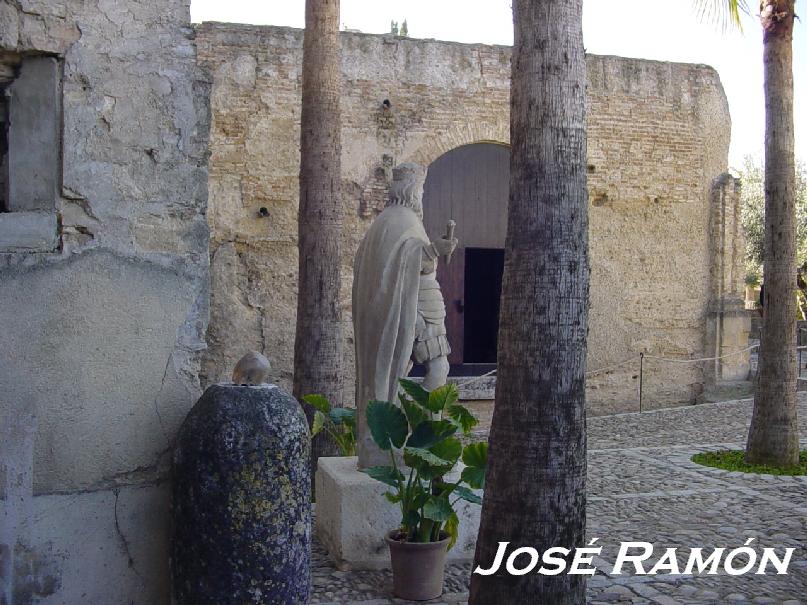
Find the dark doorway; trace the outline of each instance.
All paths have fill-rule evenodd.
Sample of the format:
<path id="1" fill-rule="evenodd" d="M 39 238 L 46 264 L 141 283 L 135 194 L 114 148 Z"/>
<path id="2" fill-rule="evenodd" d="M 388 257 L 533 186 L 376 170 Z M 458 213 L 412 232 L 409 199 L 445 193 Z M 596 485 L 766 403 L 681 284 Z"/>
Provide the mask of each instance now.
<path id="1" fill-rule="evenodd" d="M 465 248 L 464 340 L 464 348 L 463 363 L 468 364 L 496 364 L 499 310 L 504 258 L 504 249 Z"/>

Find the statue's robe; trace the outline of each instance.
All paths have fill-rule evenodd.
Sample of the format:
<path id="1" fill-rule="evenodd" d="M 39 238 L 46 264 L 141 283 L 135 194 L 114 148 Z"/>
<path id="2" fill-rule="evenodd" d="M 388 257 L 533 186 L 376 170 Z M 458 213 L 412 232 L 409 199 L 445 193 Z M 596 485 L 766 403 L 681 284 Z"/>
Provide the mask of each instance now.
<path id="1" fill-rule="evenodd" d="M 375 220 L 364 236 L 355 257 L 352 302 L 356 364 L 356 403 L 358 414 L 358 451 L 360 468 L 389 464 L 388 454 L 379 450 L 373 441 L 366 423 L 366 408 L 370 400 L 388 401 L 398 404 L 398 380 L 408 374 L 414 341 L 418 307 L 419 280 L 424 247 L 430 243 L 421 220 L 412 209 L 398 205 L 389 205 Z"/>

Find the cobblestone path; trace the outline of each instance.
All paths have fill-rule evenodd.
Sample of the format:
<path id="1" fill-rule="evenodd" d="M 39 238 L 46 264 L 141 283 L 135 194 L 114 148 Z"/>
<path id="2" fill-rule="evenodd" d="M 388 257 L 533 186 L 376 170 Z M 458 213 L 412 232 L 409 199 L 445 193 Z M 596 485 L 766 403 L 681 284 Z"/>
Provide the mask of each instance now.
<path id="1" fill-rule="evenodd" d="M 743 447 L 751 412 L 750 399 L 648 412 L 589 418 L 588 535 L 605 548 L 597 562 L 598 573 L 588 581 L 588 603 L 723 604 L 737 603 L 807 605 L 807 477 L 781 477 L 732 473 L 696 465 L 689 460 L 695 452 Z M 781 556 L 784 547 L 796 547 L 787 575 L 754 575 L 730 576 L 721 569 L 718 575 L 680 576 L 610 575 L 620 541 L 645 541 L 654 543 L 654 563 L 667 547 L 677 547 L 682 568 L 692 547 L 703 547 L 705 555 L 717 547 L 736 548 L 752 537 L 758 554 L 764 547 L 775 547 Z M 391 598 L 391 578 L 388 571 L 342 572 L 332 566 L 320 545 L 315 542 L 313 575 L 314 591 L 313 603 L 379 605 L 406 602 Z M 466 603 L 470 565 L 451 565 L 447 570 L 444 596 L 430 603 Z M 799 394 L 799 413 L 802 444 L 807 448 L 807 394 Z"/>

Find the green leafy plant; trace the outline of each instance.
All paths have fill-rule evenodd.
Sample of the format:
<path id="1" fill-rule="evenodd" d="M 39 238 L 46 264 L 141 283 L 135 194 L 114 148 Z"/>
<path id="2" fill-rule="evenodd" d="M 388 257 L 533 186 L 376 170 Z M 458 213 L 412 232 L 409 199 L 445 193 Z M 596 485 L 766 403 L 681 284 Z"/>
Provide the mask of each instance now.
<path id="1" fill-rule="evenodd" d="M 316 394 L 302 396 L 303 400 L 314 408 L 315 412 L 311 429 L 312 438 L 324 430 L 336 443 L 342 456 L 356 456 L 356 410 L 352 408 L 346 408 L 332 407 L 326 397 Z"/>
<path id="2" fill-rule="evenodd" d="M 373 439 L 380 449 L 389 452 L 391 465 L 367 468 L 362 471 L 393 489 L 384 494 L 390 502 L 399 505 L 401 512 L 400 539 L 412 542 L 436 542 L 446 535 L 450 536 L 449 549 L 457 540 L 459 519 L 454 508 L 459 499 L 481 505 L 481 497 L 473 490 L 483 489 L 487 459 L 487 442 L 478 442 L 463 446 L 456 433 L 468 435 L 478 421 L 468 409 L 458 403 L 457 385 L 449 384 L 429 392 L 413 381 L 404 379 L 399 382 L 404 392 L 399 395 L 401 407 L 389 402 L 371 401 L 367 409 L 367 422 Z M 452 472 L 460 459 L 465 465 L 457 479 L 448 480 L 447 475 Z M 401 459 L 405 466 L 398 467 Z"/>

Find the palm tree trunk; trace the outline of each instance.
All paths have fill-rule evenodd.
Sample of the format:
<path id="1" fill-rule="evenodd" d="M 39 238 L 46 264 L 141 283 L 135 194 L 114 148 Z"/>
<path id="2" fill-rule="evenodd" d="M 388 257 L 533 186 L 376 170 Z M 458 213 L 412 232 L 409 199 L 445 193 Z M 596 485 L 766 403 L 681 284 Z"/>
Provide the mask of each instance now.
<path id="1" fill-rule="evenodd" d="M 339 29 L 339 0 L 306 0 L 302 90 L 300 180 L 298 225 L 299 281 L 294 362 L 294 394 L 299 400 L 303 395 L 315 393 L 325 395 L 333 406 L 342 406 L 343 386 L 341 367 L 342 347 L 340 292 L 341 233 L 343 220 L 341 193 L 341 127 L 340 110 L 341 76 Z M 312 451 L 312 464 L 322 455 L 335 453 L 335 445 L 323 435 L 314 440 Z M 305 409 L 310 421 L 314 411 Z"/>
<path id="2" fill-rule="evenodd" d="M 585 371 L 589 282 L 585 110 L 585 60 L 582 36 L 582 0 L 515 0 L 511 92 L 511 178 L 498 347 L 498 373 L 495 406 L 490 435 L 490 452 L 482 514 L 474 565 L 491 566 L 499 541 L 510 541 L 510 549 L 528 545 L 541 552 L 555 545 L 573 549 L 584 544 L 586 493 Z M 537 603 L 585 603 L 585 575 L 538 575 L 536 570 L 520 577 L 506 574 L 503 563 L 499 573 L 490 576 L 472 575 L 470 605 Z"/>
<path id="3" fill-rule="evenodd" d="M 798 433 L 796 409 L 796 381 L 797 375 L 795 341 L 796 316 L 793 303 L 795 263 L 795 175 L 793 105 L 792 42 L 795 0 L 763 0 L 761 7 L 763 38 L 764 86 L 766 117 L 765 146 L 765 216 L 764 305 L 758 385 L 746 451 L 746 460 L 751 463 L 786 466 L 798 463 Z"/>

